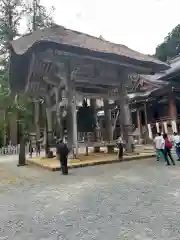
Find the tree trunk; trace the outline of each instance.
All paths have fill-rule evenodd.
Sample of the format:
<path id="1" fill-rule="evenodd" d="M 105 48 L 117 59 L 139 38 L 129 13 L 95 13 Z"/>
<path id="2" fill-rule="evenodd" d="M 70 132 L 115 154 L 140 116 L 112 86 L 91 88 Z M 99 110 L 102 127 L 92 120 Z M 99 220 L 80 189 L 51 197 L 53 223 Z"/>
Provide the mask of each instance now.
<path id="1" fill-rule="evenodd" d="M 24 131 L 23 131 L 21 136 L 20 139 L 20 144 L 19 159 L 17 167 L 18 166 L 19 167 L 27 165 L 26 164 L 26 159 L 25 144 L 25 138 L 23 134 L 24 134 Z"/>
<path id="2" fill-rule="evenodd" d="M 52 142 L 53 136 L 52 131 L 53 133 L 52 118 L 52 106 L 50 97 L 47 94 L 46 96 L 46 107 L 45 105 L 46 109 L 46 128 L 45 126 L 46 130 L 46 138 L 45 149 L 46 155 L 48 158 L 50 150 L 50 145 Z"/>
<path id="3" fill-rule="evenodd" d="M 4 120 L 3 118 L 4 122 L 4 126 L 2 127 L 4 127 L 3 136 L 3 145 L 5 146 L 7 143 L 7 117 L 6 108 L 3 113 L 4 117 L 3 115 Z"/>
<path id="4" fill-rule="evenodd" d="M 116 115 L 116 116 L 114 120 L 113 119 L 112 130 L 112 136 L 114 140 L 114 133 L 116 128 L 117 122 L 119 118 L 120 111 L 118 109 Z"/>
<path id="5" fill-rule="evenodd" d="M 9 120 L 9 124 L 10 130 L 9 134 L 10 132 L 10 140 L 12 145 L 17 145 L 18 128 L 17 119 L 18 121 L 18 113 L 16 112 L 15 114 L 14 112 Z M 6 132 L 5 135 L 3 136 L 6 136 Z"/>

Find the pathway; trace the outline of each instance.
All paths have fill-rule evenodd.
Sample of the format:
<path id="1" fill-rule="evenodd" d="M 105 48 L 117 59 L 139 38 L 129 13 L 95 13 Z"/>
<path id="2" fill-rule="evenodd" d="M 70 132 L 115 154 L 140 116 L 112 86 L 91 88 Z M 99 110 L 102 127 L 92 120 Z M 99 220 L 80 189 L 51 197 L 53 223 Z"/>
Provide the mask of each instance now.
<path id="1" fill-rule="evenodd" d="M 103 240 L 115 239 L 144 240 L 156 239 L 171 240 L 179 239 L 180 199 L 180 162 L 175 166 L 166 167 L 163 161 L 157 163 L 153 158 L 148 160 L 128 162 L 77 169 L 70 170 L 70 176 L 63 176 L 58 172 L 53 173 L 43 169 L 28 167 L 16 168 L 14 163 L 0 163 L 0 239 L 21 240 L 55 240 L 59 239 L 74 240 L 84 239 L 88 240 L 92 239 Z"/>

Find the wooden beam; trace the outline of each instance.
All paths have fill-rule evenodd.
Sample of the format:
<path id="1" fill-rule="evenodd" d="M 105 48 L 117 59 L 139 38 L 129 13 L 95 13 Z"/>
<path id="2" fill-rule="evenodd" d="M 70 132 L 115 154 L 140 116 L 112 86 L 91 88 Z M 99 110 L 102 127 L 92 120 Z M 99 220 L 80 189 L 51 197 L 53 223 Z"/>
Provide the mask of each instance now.
<path id="1" fill-rule="evenodd" d="M 106 93 L 109 89 L 110 91 L 110 88 L 104 88 L 100 86 L 94 87 L 96 86 L 91 85 L 93 86 L 88 85 L 88 86 L 83 85 L 85 84 L 80 85 L 82 84 L 76 84 L 76 88 L 79 89 L 84 89 L 89 90 L 87 89 L 92 89 L 96 91 L 106 91 Z"/>
<path id="2" fill-rule="evenodd" d="M 112 86 L 118 86 L 120 85 L 120 81 L 118 79 L 114 79 L 99 77 L 94 77 L 92 78 L 79 76 L 77 75 L 76 83 L 82 83 L 94 85 L 98 85 L 99 83 L 99 85 Z"/>
<path id="3" fill-rule="evenodd" d="M 149 74 L 153 71 L 152 70 L 151 68 L 145 68 L 140 66 L 136 66 L 128 63 L 112 61 L 94 57 L 82 55 L 79 55 L 74 53 L 66 52 L 58 50 L 47 49 L 45 52 L 39 54 L 39 57 L 42 59 L 47 60 L 45 61 L 59 62 L 60 58 L 62 61 L 62 56 L 66 59 L 70 57 L 75 57 L 81 59 L 85 59 L 94 61 L 99 62 L 97 61 L 104 63 L 108 63 L 110 64 L 124 67 L 126 69 L 132 70 L 136 72 L 140 72 L 142 74 Z"/>
<path id="4" fill-rule="evenodd" d="M 123 78 L 115 78 L 117 79 L 106 77 L 101 77 L 103 76 L 98 77 L 82 76 L 77 73 L 76 76 L 76 83 L 92 84 L 110 86 L 119 87 L 122 81 L 119 80 Z M 49 84 L 57 85 L 55 86 L 59 85 L 60 80 L 64 82 L 65 84 L 66 80 L 66 73 L 57 73 L 53 74 L 53 72 L 48 72 L 50 73 L 46 73 L 46 75 L 51 83 Z M 128 79 L 126 76 L 126 80 L 123 79 L 124 83 L 125 81 L 127 85 L 128 83 Z M 34 76 L 31 76 L 37 78 L 36 74 L 34 71 Z M 44 75 L 43 72 L 40 74 Z"/>
<path id="5" fill-rule="evenodd" d="M 32 53 L 32 55 L 29 67 L 28 72 L 26 83 L 25 92 L 26 92 L 29 86 L 32 76 L 33 70 L 35 65 L 36 57 L 34 53 Z"/>
<path id="6" fill-rule="evenodd" d="M 77 94 L 82 96 L 84 98 L 89 98 L 98 99 L 102 98 L 115 101 L 119 99 L 119 96 L 113 96 L 109 97 L 108 93 L 86 93 L 77 91 Z"/>
<path id="7" fill-rule="evenodd" d="M 76 78 L 76 83 L 89 84 L 94 85 L 98 85 L 111 86 L 118 87 L 121 83 L 118 78 L 116 79 L 109 78 L 105 77 L 95 77 L 83 76 L 79 76 L 77 73 Z M 65 74 L 59 73 L 55 73 L 54 75 L 51 71 L 51 73 L 47 73 L 44 78 L 45 79 L 48 81 L 49 84 L 54 84 L 52 85 L 58 86 L 60 81 L 66 82 L 66 79 Z M 31 77 L 33 77 L 37 78 L 36 74 L 33 74 L 35 75 Z M 46 78 L 47 75 L 47 79 Z M 43 76 L 43 73 L 42 74 Z M 128 82 L 127 83 L 128 85 Z"/>
<path id="8" fill-rule="evenodd" d="M 122 69 L 119 70 L 118 68 L 110 69 L 112 72 L 116 72 L 116 74 L 112 74 L 113 75 L 118 77 L 114 78 L 116 77 L 111 77 L 111 74 L 109 75 L 107 77 L 105 76 L 101 76 L 101 71 L 99 77 L 95 76 L 92 76 L 92 73 L 87 73 L 87 76 L 82 76 L 81 70 L 81 66 L 80 66 L 76 74 L 76 77 L 77 81 L 82 82 L 91 82 L 91 83 L 114 86 L 118 86 L 117 87 L 123 82 L 128 85 L 128 83 L 130 80 L 128 76 L 128 72 L 127 69 L 123 71 Z M 35 73 L 34 71 L 35 76 L 37 70 L 37 74 L 45 75 L 49 76 L 49 80 L 54 78 L 55 79 L 56 79 L 54 84 L 58 84 L 58 79 L 60 79 L 64 80 L 65 83 L 67 76 L 67 75 L 64 63 L 61 63 L 59 62 L 51 64 L 48 62 L 51 60 L 47 60 L 47 64 L 50 64 L 50 66 L 52 67 L 46 67 L 46 63 L 42 64 L 42 66 L 40 66 L 36 65 L 34 69 Z M 36 59 L 37 64 L 41 64 L 44 60 L 41 55 L 39 61 Z M 54 66 L 60 66 L 61 70 L 55 71 Z M 97 67 L 98 64 L 95 64 L 94 68 Z M 52 57 L 52 61 L 53 61 L 55 57 Z M 126 75 L 123 73 L 126 72 Z M 46 68 L 44 71 L 44 67 Z M 53 84 L 53 82 L 50 83 Z M 94 70 L 93 73 L 94 75 Z M 63 65 L 63 69 L 62 67 Z"/>

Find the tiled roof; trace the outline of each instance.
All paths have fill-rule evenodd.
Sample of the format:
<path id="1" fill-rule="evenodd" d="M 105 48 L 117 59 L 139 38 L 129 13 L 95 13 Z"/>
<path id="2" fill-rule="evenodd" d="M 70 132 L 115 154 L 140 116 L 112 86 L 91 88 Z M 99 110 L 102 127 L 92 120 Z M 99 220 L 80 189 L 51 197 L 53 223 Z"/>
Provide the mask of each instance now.
<path id="1" fill-rule="evenodd" d="M 162 72 L 154 74 L 155 75 L 142 75 L 140 76 L 146 79 L 151 82 L 162 84 L 165 83 L 164 80 L 168 80 L 168 77 L 171 76 L 173 77 L 173 73 L 174 74 L 179 71 L 180 71 L 180 56 L 177 57 L 168 62 L 170 64 L 170 68 Z"/>
<path id="2" fill-rule="evenodd" d="M 158 73 L 160 74 L 150 75 L 140 75 L 141 79 L 143 79 L 147 81 L 151 84 L 154 85 L 152 84 L 162 86 L 169 84 L 165 81 L 161 80 L 160 79 L 162 75 L 162 73 Z"/>
<path id="3" fill-rule="evenodd" d="M 151 93 L 153 91 L 147 91 L 145 92 L 140 92 L 130 93 L 128 94 L 128 98 L 131 100 L 141 97 L 144 98 L 148 97 Z"/>
<path id="4" fill-rule="evenodd" d="M 170 64 L 171 68 L 167 69 L 164 73 L 165 74 L 163 74 L 158 78 L 161 79 L 165 79 L 169 77 L 167 76 L 169 76 L 176 73 L 176 72 L 180 71 L 180 59 L 179 56 L 176 60 L 175 58 L 174 61 L 170 62 Z"/>

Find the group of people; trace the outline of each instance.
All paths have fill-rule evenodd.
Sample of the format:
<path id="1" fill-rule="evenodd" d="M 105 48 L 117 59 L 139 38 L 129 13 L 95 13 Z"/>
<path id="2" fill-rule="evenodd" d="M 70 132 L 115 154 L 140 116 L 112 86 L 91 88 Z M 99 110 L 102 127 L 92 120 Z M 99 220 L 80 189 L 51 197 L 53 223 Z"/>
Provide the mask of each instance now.
<path id="1" fill-rule="evenodd" d="M 157 133 L 157 135 L 154 140 L 154 144 L 156 149 L 156 153 L 157 161 L 159 161 L 161 156 L 162 157 L 163 157 L 167 165 L 171 165 L 171 162 L 174 166 L 175 165 L 175 161 L 172 155 L 171 150 L 174 146 L 175 147 L 177 156 L 179 158 L 176 160 L 180 161 L 180 135 L 179 135 L 175 132 L 171 137 L 166 134 Z"/>
<path id="2" fill-rule="evenodd" d="M 163 157 L 167 165 L 171 165 L 171 162 L 174 166 L 175 165 L 175 161 L 171 153 L 171 150 L 173 147 L 174 146 L 176 150 L 177 158 L 178 156 L 178 161 L 180 161 L 180 135 L 179 135 L 176 133 L 171 137 L 166 134 L 157 133 L 156 137 L 154 139 L 154 143 L 156 150 L 157 161 L 159 161 L 161 157 Z M 57 154 L 59 158 L 61 164 L 61 168 L 62 172 L 64 175 L 68 175 L 68 168 L 67 164 L 68 162 L 68 158 L 69 150 L 67 145 L 62 139 L 57 142 Z M 122 138 L 119 138 L 117 142 L 118 148 L 118 158 L 121 159 L 123 158 L 123 152 L 124 142 Z"/>

